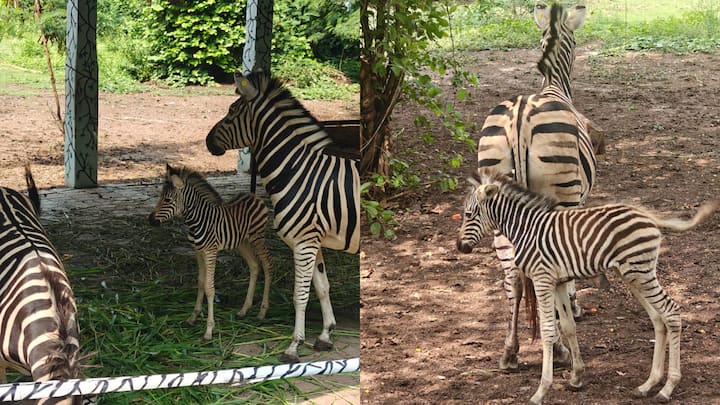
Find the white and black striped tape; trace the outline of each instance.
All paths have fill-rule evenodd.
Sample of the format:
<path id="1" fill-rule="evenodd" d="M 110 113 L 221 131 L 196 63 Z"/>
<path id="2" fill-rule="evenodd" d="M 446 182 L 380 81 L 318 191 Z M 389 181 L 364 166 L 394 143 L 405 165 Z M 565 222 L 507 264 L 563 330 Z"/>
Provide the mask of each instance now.
<path id="1" fill-rule="evenodd" d="M 120 392 L 207 385 L 226 384 L 240 385 L 278 379 L 317 375 L 325 375 L 354 372 L 360 370 L 360 363 L 359 358 L 253 367 L 212 371 L 193 372 L 153 375 L 75 379 L 63 381 L 30 382 L 6 384 L 0 384 L 0 402 L 7 401 L 17 401 L 56 397 L 63 397 L 69 395 L 93 395 L 114 392 Z"/>

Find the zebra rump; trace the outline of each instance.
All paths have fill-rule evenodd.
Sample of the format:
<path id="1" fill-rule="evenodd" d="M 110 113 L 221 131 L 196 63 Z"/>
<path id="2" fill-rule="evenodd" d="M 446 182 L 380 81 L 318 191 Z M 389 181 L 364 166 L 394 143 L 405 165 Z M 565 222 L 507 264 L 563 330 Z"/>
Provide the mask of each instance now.
<path id="1" fill-rule="evenodd" d="M 79 328 L 77 323 L 75 299 L 60 258 L 39 221 L 40 199 L 30 169 L 26 165 L 26 178 L 29 198 L 10 188 L 0 187 L 0 382 L 5 382 L 5 369 L 9 367 L 23 374 L 31 376 L 34 381 L 63 380 L 80 377 L 79 338 Z M 39 404 L 81 404 L 82 398 L 73 397 L 38 400 Z"/>

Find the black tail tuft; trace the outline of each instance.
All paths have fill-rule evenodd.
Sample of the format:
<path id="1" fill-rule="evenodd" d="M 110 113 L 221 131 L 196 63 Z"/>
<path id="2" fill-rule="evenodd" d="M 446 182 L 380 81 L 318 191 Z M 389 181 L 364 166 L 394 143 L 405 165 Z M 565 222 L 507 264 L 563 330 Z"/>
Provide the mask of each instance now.
<path id="1" fill-rule="evenodd" d="M 40 216 L 41 208 L 40 199 L 39 194 L 32 175 L 29 164 L 25 164 L 25 174 L 26 182 L 27 186 L 28 196 L 35 210 L 38 217 Z"/>

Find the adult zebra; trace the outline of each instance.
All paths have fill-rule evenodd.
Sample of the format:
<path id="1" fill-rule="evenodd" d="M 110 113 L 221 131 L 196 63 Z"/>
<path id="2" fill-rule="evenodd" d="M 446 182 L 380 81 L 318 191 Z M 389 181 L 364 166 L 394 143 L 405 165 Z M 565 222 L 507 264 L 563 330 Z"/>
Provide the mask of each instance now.
<path id="1" fill-rule="evenodd" d="M 330 336 L 335 326 L 335 320 L 329 296 L 329 286 L 321 247 L 355 253 L 359 251 L 359 177 L 357 160 L 336 156 L 325 149 L 333 142 L 321 125 L 290 93 L 278 80 L 263 72 L 255 72 L 246 76 L 236 73 L 235 79 L 239 98 L 230 106 L 228 114 L 213 127 L 206 138 L 207 149 L 214 155 L 222 155 L 226 150 L 249 147 L 256 159 L 261 179 L 274 207 L 274 222 L 279 236 L 293 251 L 295 271 L 294 294 L 295 324 L 292 342 L 283 355 L 283 361 L 299 362 L 297 347 L 304 341 L 305 312 L 312 282 L 320 301 L 323 318 L 323 329 L 314 345 L 315 350 L 328 350 L 332 348 Z"/>
<path id="2" fill-rule="evenodd" d="M 570 76 L 575 56 L 574 31 L 582 25 L 586 11 L 585 6 L 580 3 L 570 15 L 556 2 L 549 10 L 545 2 L 537 2 L 534 14 L 535 22 L 542 31 L 542 42 L 543 53 L 538 63 L 538 68 L 544 77 L 543 88 L 540 94 L 524 95 L 503 102 L 496 106 L 485 120 L 478 143 L 478 170 L 490 168 L 512 176 L 520 184 L 528 189 L 557 199 L 564 207 L 583 205 L 594 183 L 596 163 L 591 140 L 586 125 L 589 121 L 574 108 L 571 95 Z M 517 328 L 519 307 L 523 292 L 519 272 L 515 262 L 515 248 L 504 235 L 496 231 L 493 245 L 504 272 L 504 288 L 509 303 L 510 317 L 504 350 L 499 362 L 500 369 L 516 369 L 519 346 Z M 574 282 L 568 285 L 574 316 L 582 316 L 582 308 L 576 303 Z M 559 340 L 556 349 L 568 354 Z"/>
<path id="3" fill-rule="evenodd" d="M 482 237 L 499 228 L 515 246 L 517 266 L 532 283 L 530 293 L 537 296 L 540 319 L 540 329 L 543 346 L 542 381 L 529 403 L 539 404 L 553 383 L 553 341 L 559 338 L 555 322 L 555 310 L 559 314 L 561 329 L 571 351 L 573 365 L 568 388 L 575 390 L 582 388 L 584 368 L 576 336 L 575 324 L 570 310 L 566 284 L 572 280 L 592 277 L 606 271 L 615 271 L 648 313 L 654 326 L 655 340 L 651 372 L 649 378 L 633 392 L 636 397 L 643 397 L 662 380 L 664 374 L 665 346 L 669 345 L 669 361 L 667 382 L 655 397 L 666 403 L 681 377 L 680 364 L 680 346 L 681 320 L 678 307 L 657 282 L 656 269 L 661 239 L 660 227 L 680 231 L 687 230 L 707 220 L 718 209 L 718 200 L 703 204 L 692 219 L 663 218 L 643 208 L 620 204 L 612 204 L 582 208 L 564 209 L 559 201 L 527 190 L 500 173 L 484 170 L 470 180 L 474 187 L 466 199 L 463 223 L 457 243 L 460 252 L 469 253 Z"/>
<path id="4" fill-rule="evenodd" d="M 0 383 L 6 383 L 6 368 L 11 368 L 32 377 L 34 381 L 61 380 L 76 378 L 80 375 L 78 329 L 75 299 L 61 261 L 39 221 L 40 201 L 29 167 L 25 167 L 29 198 L 12 189 L 0 187 Z M 81 397 L 71 397 L 40 400 L 40 404 L 81 404 Z"/>

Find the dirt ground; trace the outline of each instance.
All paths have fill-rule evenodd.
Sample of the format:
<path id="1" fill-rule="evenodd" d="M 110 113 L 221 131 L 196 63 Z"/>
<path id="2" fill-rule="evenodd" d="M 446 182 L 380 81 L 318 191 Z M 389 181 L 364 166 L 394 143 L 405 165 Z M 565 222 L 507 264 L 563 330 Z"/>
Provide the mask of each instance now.
<path id="1" fill-rule="evenodd" d="M 541 342 L 531 343 L 522 310 L 518 373 L 504 374 L 497 369 L 505 335 L 507 310 L 499 264 L 490 247 L 490 238 L 471 255 L 463 255 L 454 248 L 460 221 L 453 219 L 453 214 L 461 213 L 467 185 L 463 180 L 456 191 L 441 194 L 435 186 L 422 187 L 415 193 L 388 200 L 400 224 L 395 241 L 372 238 L 366 230 L 361 252 L 361 343 L 363 403 L 467 404 L 472 403 L 510 404 L 527 402 L 539 384 L 541 367 Z M 615 201 L 642 204 L 664 213 L 690 213 L 703 201 L 720 196 L 720 54 L 673 55 L 636 52 L 620 57 L 598 56 L 591 45 L 579 50 L 572 82 L 576 107 L 606 131 L 607 153 L 599 157 L 598 180 L 589 202 L 594 204 Z M 681 307 L 683 323 L 681 350 L 682 381 L 673 393 L 672 404 L 720 404 L 720 214 L 708 223 L 683 234 L 665 233 L 658 269 L 659 281 Z M 609 277 L 612 287 L 602 291 L 585 282 L 578 282 L 579 301 L 588 314 L 577 324 L 580 349 L 586 365 L 585 388 L 579 392 L 567 391 L 562 371 L 556 370 L 553 387 L 546 397 L 545 404 L 642 404 L 654 401 L 632 399 L 629 392 L 648 378 L 652 354 L 653 327 L 646 313 L 617 278 Z M 479 126 L 473 132 L 475 139 L 486 115 L 499 101 L 540 90 L 541 79 L 534 66 L 540 53 L 536 50 L 478 52 L 470 57 L 466 67 L 476 72 L 482 85 L 471 91 L 470 102 L 457 106 Z M 417 109 L 406 104 L 397 110 L 393 126 L 405 130 L 394 146 L 397 156 L 409 161 L 413 170 L 423 174 L 422 184 L 441 171 L 463 178 L 474 170 L 475 154 L 437 134 L 440 140 L 432 145 L 418 145 L 419 131 L 412 125 Z M 461 169 L 443 168 L 436 157 L 450 154 L 461 151 L 466 161 Z"/>
<path id="2" fill-rule="evenodd" d="M 163 176 L 166 162 L 187 165 L 203 173 L 232 172 L 237 168 L 237 153 L 229 153 L 220 157 L 212 156 L 206 149 L 205 138 L 211 127 L 226 114 L 229 106 L 236 99 L 232 86 L 224 86 L 226 95 L 203 95 L 169 96 L 152 92 L 132 94 L 103 94 L 99 95 L 98 154 L 98 179 L 100 183 L 123 181 L 139 181 Z M 50 91 L 23 97 L 0 94 L 0 116 L 3 122 L 0 128 L 0 170 L 3 175 L 2 186 L 25 188 L 22 165 L 28 161 L 32 164 L 33 174 L 39 187 L 62 186 L 64 182 L 63 159 L 64 139 L 52 117 L 54 100 Z M 358 119 L 359 101 L 304 101 L 304 105 L 320 120 Z"/>

